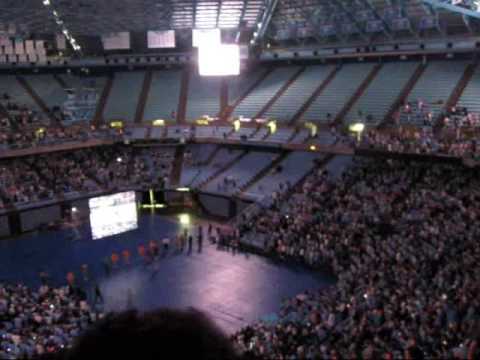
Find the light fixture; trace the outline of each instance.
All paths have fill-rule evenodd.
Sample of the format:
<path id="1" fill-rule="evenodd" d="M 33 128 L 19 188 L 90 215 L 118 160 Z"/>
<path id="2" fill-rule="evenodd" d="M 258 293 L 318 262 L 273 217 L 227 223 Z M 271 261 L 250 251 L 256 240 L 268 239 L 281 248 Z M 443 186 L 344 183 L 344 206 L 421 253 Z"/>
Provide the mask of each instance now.
<path id="1" fill-rule="evenodd" d="M 176 188 L 176 191 L 181 192 L 189 192 L 190 190 L 190 188 L 186 187 L 180 187 Z"/>
<path id="2" fill-rule="evenodd" d="M 190 215 L 188 214 L 180 214 L 179 217 L 180 224 L 183 226 L 189 226 L 190 224 Z"/>

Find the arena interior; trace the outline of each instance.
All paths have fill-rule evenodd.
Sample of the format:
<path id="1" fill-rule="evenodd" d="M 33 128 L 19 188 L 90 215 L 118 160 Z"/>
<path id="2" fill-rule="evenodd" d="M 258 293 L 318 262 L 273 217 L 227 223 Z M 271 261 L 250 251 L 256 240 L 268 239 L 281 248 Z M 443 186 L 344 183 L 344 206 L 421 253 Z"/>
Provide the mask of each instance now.
<path id="1" fill-rule="evenodd" d="M 480 224 L 480 63 L 480 2 L 471 0 L 0 0 L 0 359 L 73 359 L 126 357 L 144 359 L 475 359 L 480 357 Z"/>

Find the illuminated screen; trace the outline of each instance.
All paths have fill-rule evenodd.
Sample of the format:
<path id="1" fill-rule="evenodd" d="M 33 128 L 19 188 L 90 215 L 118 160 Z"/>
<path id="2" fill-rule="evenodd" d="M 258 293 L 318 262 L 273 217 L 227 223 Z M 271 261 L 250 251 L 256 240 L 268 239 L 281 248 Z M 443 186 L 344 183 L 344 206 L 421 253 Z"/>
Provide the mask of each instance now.
<path id="1" fill-rule="evenodd" d="M 102 40 L 103 46 L 105 50 L 126 50 L 130 49 L 130 32 L 118 32 L 102 35 Z"/>
<path id="2" fill-rule="evenodd" d="M 240 71 L 240 53 L 238 45 L 226 45 L 218 44 L 211 46 L 201 46 L 199 49 L 199 72 L 201 76 L 218 76 L 239 75 Z"/>
<path id="3" fill-rule="evenodd" d="M 89 200 L 90 216 L 90 220 L 92 236 L 94 240 L 136 229 L 138 226 L 135 192 L 131 191 L 107 196 L 98 197 Z"/>
<path id="4" fill-rule="evenodd" d="M 147 36 L 148 48 L 175 48 L 175 30 L 168 30 L 166 31 L 148 31 Z"/>

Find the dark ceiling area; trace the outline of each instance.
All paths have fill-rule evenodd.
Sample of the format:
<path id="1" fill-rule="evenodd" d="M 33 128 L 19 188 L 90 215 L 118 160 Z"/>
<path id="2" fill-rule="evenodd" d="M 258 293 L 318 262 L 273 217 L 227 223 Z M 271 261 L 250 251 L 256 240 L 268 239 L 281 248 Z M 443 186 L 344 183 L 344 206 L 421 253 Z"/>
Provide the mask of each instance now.
<path id="1" fill-rule="evenodd" d="M 163 52 L 159 49 L 149 50 L 146 41 L 146 32 L 150 30 L 175 30 L 177 48 L 162 51 L 183 51 L 191 49 L 191 29 L 221 28 L 224 39 L 228 42 L 234 41 L 239 32 L 247 33 L 247 42 L 258 37 L 256 43 L 262 47 L 303 46 L 327 46 L 349 44 L 369 44 L 462 36 L 476 36 L 479 30 L 478 19 L 433 6 L 422 0 L 112 0 L 1 0 L 0 5 L 0 33 L 14 38 L 46 40 L 50 50 L 55 51 L 55 35 L 67 32 L 72 39 L 67 53 L 73 53 L 72 46 L 77 43 L 83 55 L 101 55 L 105 53 L 101 40 L 101 35 L 118 32 L 131 32 L 131 49 L 123 52 L 138 53 Z"/>

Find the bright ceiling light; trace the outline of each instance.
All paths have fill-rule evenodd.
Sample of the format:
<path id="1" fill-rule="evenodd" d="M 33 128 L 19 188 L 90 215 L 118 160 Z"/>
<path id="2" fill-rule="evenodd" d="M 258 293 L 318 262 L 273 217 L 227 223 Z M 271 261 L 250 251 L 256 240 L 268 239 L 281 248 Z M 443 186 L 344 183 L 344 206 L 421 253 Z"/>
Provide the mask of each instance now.
<path id="1" fill-rule="evenodd" d="M 224 76 L 239 75 L 240 71 L 240 53 L 239 46 L 234 44 L 216 44 L 209 46 L 204 45 L 199 47 L 199 72 L 201 76 Z"/>
<path id="2" fill-rule="evenodd" d="M 44 0 L 43 3 L 45 6 L 49 6 L 50 4 L 50 0 Z"/>

